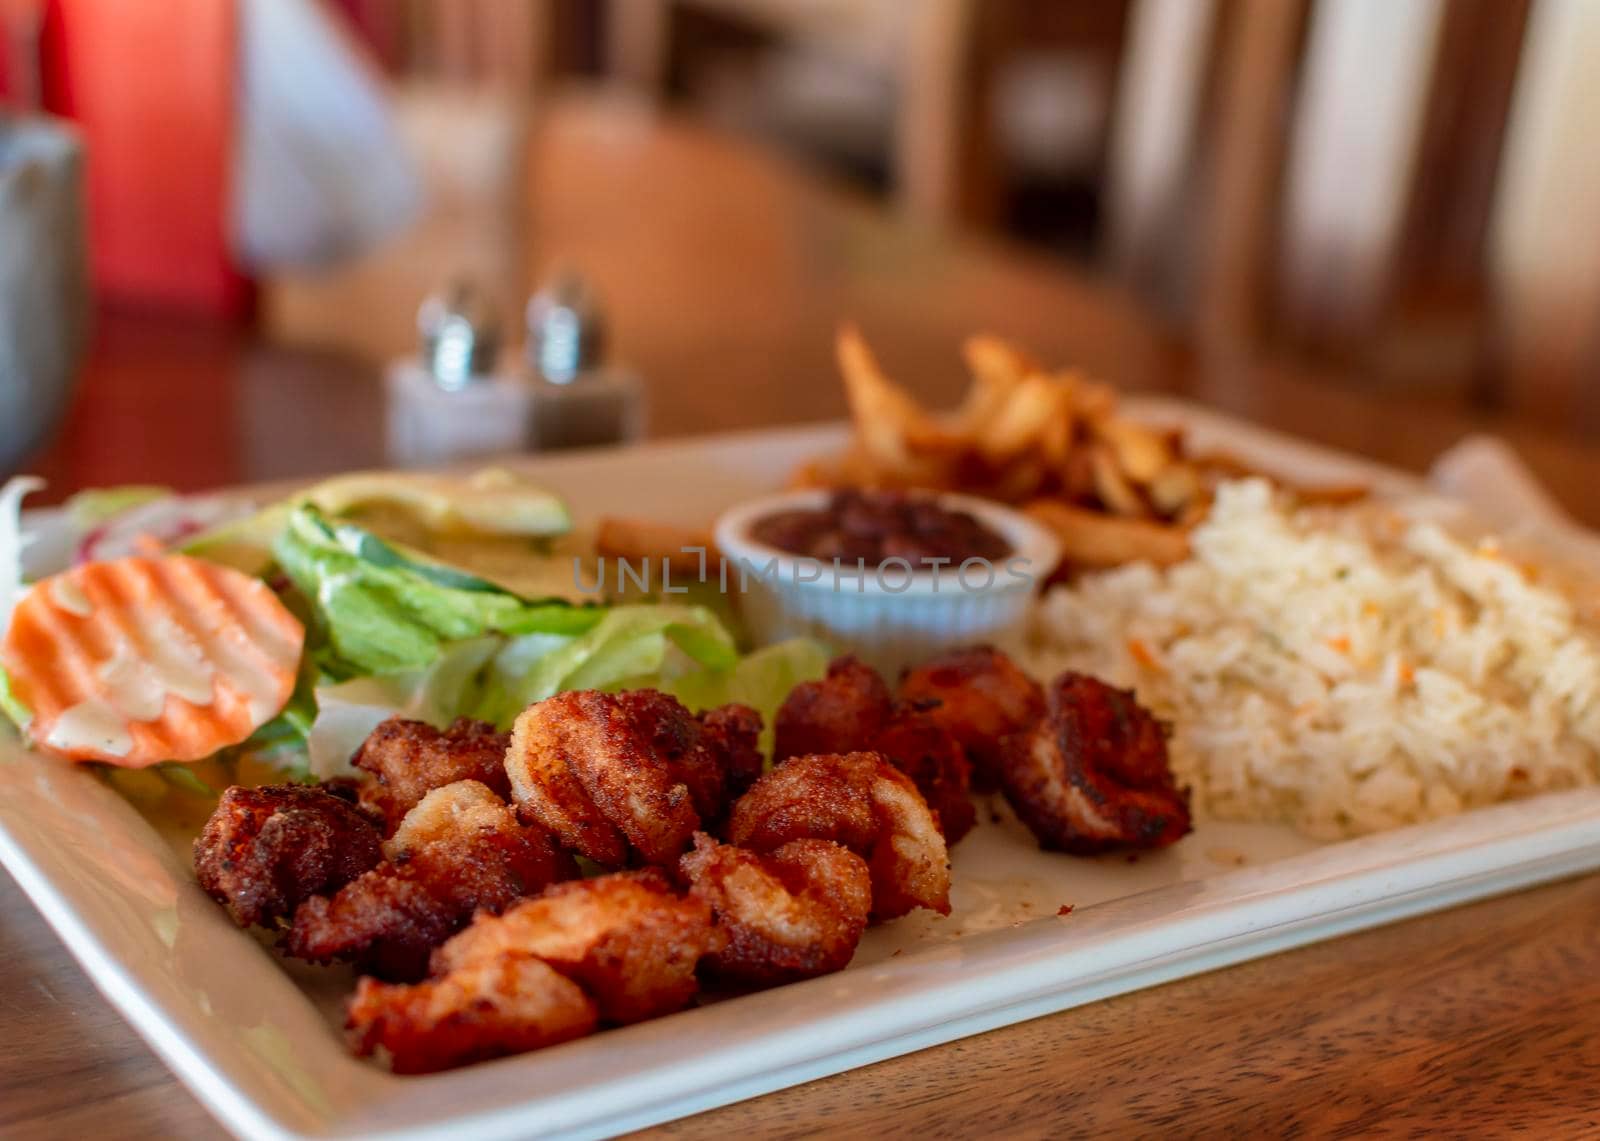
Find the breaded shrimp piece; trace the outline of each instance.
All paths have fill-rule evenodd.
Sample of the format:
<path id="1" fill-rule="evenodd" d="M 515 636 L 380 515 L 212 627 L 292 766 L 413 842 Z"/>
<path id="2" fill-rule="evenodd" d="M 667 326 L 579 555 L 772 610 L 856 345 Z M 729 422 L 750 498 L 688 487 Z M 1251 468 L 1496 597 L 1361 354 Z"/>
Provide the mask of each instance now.
<path id="1" fill-rule="evenodd" d="M 494 912 L 559 880 L 577 875 L 577 869 L 543 829 L 522 824 L 509 806 L 487 787 L 475 781 L 460 781 L 429 792 L 407 816 L 385 846 L 386 860 L 330 897 L 309 899 L 297 910 L 285 944 L 288 954 L 313 961 L 347 960 L 384 979 L 411 980 L 424 975 L 431 950 L 461 928 L 479 910 Z"/>
<path id="2" fill-rule="evenodd" d="M 947 844 L 954 844 L 971 829 L 977 815 L 970 802 L 970 767 L 961 745 L 917 704 L 894 701 L 886 684 L 876 671 L 850 655 L 833 660 L 824 679 L 795 686 L 776 716 L 775 761 L 794 756 L 878 752 L 912 778 L 939 819 Z"/>
<path id="3" fill-rule="evenodd" d="M 731 801 L 759 776 L 764 763 L 758 744 L 762 726 L 760 714 L 748 706 L 733 704 L 713 709 L 699 715 L 691 714 L 676 698 L 656 690 L 644 689 L 616 694 L 619 705 L 649 741 L 670 772 L 687 786 L 696 812 L 705 821 L 722 817 Z"/>
<path id="4" fill-rule="evenodd" d="M 1029 729 L 1044 716 L 1046 705 L 1043 689 L 1005 654 L 989 646 L 975 646 L 946 652 L 905 673 L 899 685 L 899 698 L 924 708 L 937 725 L 956 738 L 966 752 L 973 767 L 975 787 L 992 789 L 995 785 L 1001 744 L 1009 735 Z"/>
<path id="5" fill-rule="evenodd" d="M 301 903 L 314 895 L 337 890 L 378 864 L 381 858 L 380 837 L 369 821 L 346 802 L 315 787 L 285 785 L 254 788 L 235 786 L 226 790 L 193 847 L 196 875 L 202 889 L 223 905 L 242 928 L 290 916 Z"/>
<path id="6" fill-rule="evenodd" d="M 894 919 L 920 906 L 948 915 L 950 878 L 947 847 L 936 820 L 912 781 L 876 752 L 792 757 L 762 777 L 734 806 L 728 821 L 728 841 L 740 847 L 768 853 L 796 839 L 821 839 L 842 844 L 867 860 L 872 880 L 874 920 Z"/>
<path id="7" fill-rule="evenodd" d="M 703 833 L 696 833 L 694 850 L 681 857 L 680 872 L 690 885 L 690 894 L 710 904 L 718 927 L 727 934 L 727 946 L 707 956 L 703 967 L 715 976 L 750 985 L 770 986 L 841 970 L 848 964 L 866 927 L 872 903 L 871 876 L 864 859 L 831 840 L 794 840 L 765 855 L 721 843 Z"/>
<path id="8" fill-rule="evenodd" d="M 886 683 L 874 669 L 849 654 L 831 661 L 825 678 L 793 687 L 774 718 L 774 762 L 794 756 L 845 754 L 867 748 L 892 715 L 892 696 Z"/>
<path id="9" fill-rule="evenodd" d="M 707 711 L 697 716 L 702 728 L 701 743 L 724 775 L 720 792 L 721 802 L 710 816 L 719 817 L 725 814 L 732 801 L 745 792 L 763 772 L 766 763 L 758 741 L 763 727 L 761 714 L 747 705 L 730 704 Z"/>
<path id="10" fill-rule="evenodd" d="M 392 717 L 377 726 L 359 748 L 350 763 L 372 777 L 359 785 L 360 804 L 384 822 L 386 834 L 393 831 L 402 819 L 428 792 L 459 780 L 477 780 L 504 798 L 509 796 L 509 784 L 503 764 L 510 735 L 496 732 L 490 724 L 461 717 L 442 732 L 425 722 Z"/>
<path id="11" fill-rule="evenodd" d="M 410 1074 L 433 1072 L 492 1058 L 534 1050 L 584 1036 L 596 1028 L 598 1011 L 580 987 L 547 965 L 529 956 L 505 955 L 414 985 L 391 985 L 363 977 L 347 1006 L 347 1025 L 354 1050 L 368 1056 L 380 1047 L 388 1052 L 394 1073 Z"/>
<path id="12" fill-rule="evenodd" d="M 1169 767 L 1163 726 L 1131 694 L 1084 675 L 1068 672 L 1057 679 L 1050 693 L 1048 716 L 1028 733 L 1011 737 L 1002 753 L 999 775 L 1008 801 L 1044 848 L 1086 854 L 1117 848 L 1157 848 L 1172 844 L 1192 830 L 1187 790 L 1178 788 Z"/>
<path id="13" fill-rule="evenodd" d="M 898 769 L 910 777 L 937 819 L 947 845 L 952 846 L 964 837 L 976 823 L 976 812 L 970 796 L 970 767 L 964 750 L 954 737 L 938 725 L 925 711 L 908 707 L 899 709 L 871 744 L 871 749 L 882 754 Z"/>
<path id="14" fill-rule="evenodd" d="M 436 951 L 431 965 L 435 974 L 456 972 L 513 955 L 534 955 L 581 985 L 595 1001 L 603 1021 L 624 1025 L 682 1009 L 697 993 L 696 966 L 705 954 L 720 947 L 723 937 L 713 925 L 710 905 L 701 899 L 680 896 L 660 869 L 651 868 L 555 885 L 536 898 L 517 904 L 498 917 L 483 916 Z"/>
<path id="15" fill-rule="evenodd" d="M 615 694 L 579 690 L 560 694 L 529 707 L 517 718 L 506 760 L 513 796 L 525 814 L 553 832 L 563 845 L 608 868 L 622 867 L 632 859 L 657 866 L 672 866 L 701 824 L 721 818 L 734 791 L 749 778 L 759 758 L 754 741 L 761 725 L 755 711 L 731 706 L 698 719 L 673 698 L 654 689 Z"/>

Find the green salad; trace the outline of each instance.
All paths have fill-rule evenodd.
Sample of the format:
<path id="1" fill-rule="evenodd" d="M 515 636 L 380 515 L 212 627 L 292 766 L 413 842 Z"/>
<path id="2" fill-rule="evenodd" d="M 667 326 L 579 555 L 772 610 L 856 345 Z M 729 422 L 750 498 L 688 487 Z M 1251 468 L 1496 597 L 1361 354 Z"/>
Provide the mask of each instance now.
<path id="1" fill-rule="evenodd" d="M 117 558 L 120 543 L 161 539 L 169 549 L 227 565 L 265 580 L 306 626 L 305 648 L 295 692 L 285 708 L 234 751 L 306 779 L 324 779 L 348 772 L 349 758 L 372 728 L 393 713 L 443 726 L 462 716 L 506 728 L 527 705 L 567 689 L 660 688 L 697 710 L 737 700 L 755 707 L 768 722 L 790 687 L 823 673 L 828 658 L 822 645 L 800 639 L 744 653 L 724 607 L 648 600 L 617 604 L 579 589 L 572 518 L 560 499 L 510 472 L 493 470 L 462 477 L 379 473 L 334 478 L 259 510 L 176 496 L 145 487 L 91 492 L 72 505 L 72 519 L 85 530 L 78 558 Z"/>

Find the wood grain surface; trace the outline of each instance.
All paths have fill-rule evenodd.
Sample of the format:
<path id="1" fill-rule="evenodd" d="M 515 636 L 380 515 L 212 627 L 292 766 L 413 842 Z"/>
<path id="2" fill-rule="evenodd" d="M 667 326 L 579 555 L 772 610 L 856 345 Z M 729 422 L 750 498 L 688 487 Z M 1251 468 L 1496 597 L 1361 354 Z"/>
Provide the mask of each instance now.
<path id="1" fill-rule="evenodd" d="M 1418 470 L 1467 431 L 1505 433 L 1575 515 L 1600 524 L 1600 454 L 1430 396 L 1380 396 L 1351 381 L 1257 359 L 1241 347 L 1225 376 L 1206 372 L 1126 299 L 1007 248 L 918 230 L 755 152 L 693 127 L 582 102 L 553 111 L 538 134 L 530 206 L 539 261 L 573 259 L 589 269 L 609 298 L 621 345 L 649 383 L 659 435 L 828 418 L 843 412 L 828 348 L 833 322 L 846 315 L 861 320 L 892 370 L 932 399 L 954 399 L 961 381 L 955 346 L 975 328 L 1017 335 L 1050 360 L 1078 362 L 1131 387 L 1185 393 L 1292 432 Z M 1368 932 L 1007 1028 L 678 1122 L 654 1132 L 690 1136 L 1132 1136 L 1599 1135 L 1600 877 L 1587 877 Z M 297 475 L 378 461 L 375 370 L 347 361 L 266 344 L 246 333 L 145 315 L 109 313 L 64 438 L 39 461 L 62 493 L 77 484 L 156 479 L 186 486 Z M 220 1130 L 101 998 L 9 878 L 0 879 L 0 1137 L 219 1137 Z"/>

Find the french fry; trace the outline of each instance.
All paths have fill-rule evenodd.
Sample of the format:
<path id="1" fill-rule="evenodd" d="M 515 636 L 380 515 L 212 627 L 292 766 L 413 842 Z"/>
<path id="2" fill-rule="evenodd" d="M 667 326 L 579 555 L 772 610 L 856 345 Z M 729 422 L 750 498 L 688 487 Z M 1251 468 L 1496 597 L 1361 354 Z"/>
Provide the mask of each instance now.
<path id="1" fill-rule="evenodd" d="M 673 571 L 685 574 L 698 573 L 702 565 L 712 568 L 719 566 L 722 558 L 709 534 L 703 531 L 651 521 L 607 516 L 600 519 L 595 540 L 596 551 L 599 555 L 626 560 L 632 563 L 665 561 Z"/>
<path id="2" fill-rule="evenodd" d="M 1186 530 L 1170 524 L 1144 519 L 1114 517 L 1049 499 L 1040 499 L 1027 504 L 1024 510 L 1054 533 L 1062 544 L 1063 560 L 1077 568 L 1098 569 L 1146 560 L 1158 566 L 1168 566 L 1182 561 L 1189 556 L 1189 542 Z"/>
<path id="3" fill-rule="evenodd" d="M 1089 446 L 1089 453 L 1096 494 L 1107 509 L 1118 515 L 1130 517 L 1145 517 L 1150 514 L 1144 501 L 1118 466 L 1112 451 L 1105 445 L 1097 442 Z"/>
<path id="4" fill-rule="evenodd" d="M 854 326 L 845 326 L 838 335 L 836 349 L 847 398 L 857 435 L 863 447 L 875 460 L 887 464 L 904 464 L 910 459 L 905 435 L 906 423 L 921 414 L 907 395 L 892 385 L 882 373 L 870 349 Z"/>
<path id="5" fill-rule="evenodd" d="M 1233 456 L 1189 457 L 1182 429 L 1148 426 L 1119 416 L 1116 390 L 1073 370 L 1049 372 L 1018 348 L 990 334 L 970 337 L 961 350 L 972 379 L 962 405 L 949 417 L 936 416 L 885 376 L 859 332 L 848 325 L 839 332 L 837 351 L 857 436 L 850 452 L 806 465 L 795 477 L 796 486 L 953 489 L 1030 507 L 1062 531 L 1070 562 L 1090 568 L 1144 558 L 1165 565 L 1187 556 L 1187 530 L 1206 518 L 1215 486 L 1223 480 L 1261 473 Z M 1308 503 L 1345 503 L 1366 493 L 1354 486 L 1303 487 L 1276 481 Z"/>
<path id="6" fill-rule="evenodd" d="M 1037 441 L 1042 429 L 1053 420 L 1070 416 L 1069 391 L 1046 375 L 1034 374 L 1025 379 L 1010 392 L 1004 404 L 983 427 L 974 441 L 978 450 L 989 460 L 998 462 L 1020 455 Z"/>
<path id="7" fill-rule="evenodd" d="M 1008 503 L 1020 502 L 1038 494 L 1049 475 L 1049 469 L 1039 456 L 1026 456 L 1003 467 L 994 483 L 984 489 L 984 495 Z"/>
<path id="8" fill-rule="evenodd" d="M 1095 477 L 1091 455 L 1087 448 L 1072 449 L 1056 470 L 1060 481 L 1062 497 L 1070 501 L 1087 500 L 1095 495 Z"/>
<path id="9" fill-rule="evenodd" d="M 1140 485 L 1149 485 L 1174 462 L 1175 457 L 1158 431 L 1125 419 L 1103 418 L 1093 422 L 1093 431 L 1113 452 L 1118 466 L 1129 479 Z"/>
<path id="10" fill-rule="evenodd" d="M 1074 422 L 1070 415 L 1062 415 L 1051 420 L 1041 427 L 1037 444 L 1042 459 L 1049 468 L 1058 469 L 1066 463 L 1073 446 L 1073 434 Z"/>
<path id="11" fill-rule="evenodd" d="M 1203 490 L 1200 494 L 1183 507 L 1181 511 L 1170 521 L 1176 525 L 1186 529 L 1202 524 L 1208 516 L 1212 503 L 1210 493 Z"/>
<path id="12" fill-rule="evenodd" d="M 967 339 L 963 346 L 963 356 L 972 377 L 967 395 L 956 417 L 956 425 L 969 437 L 978 435 L 1001 411 L 1013 390 L 1030 374 L 1038 370 L 1033 362 L 1011 344 L 991 335 L 978 335 Z"/>
<path id="13" fill-rule="evenodd" d="M 1172 464 L 1150 481 L 1147 488 L 1147 494 L 1158 513 L 1167 518 L 1178 516 L 1186 507 L 1200 498 L 1204 489 L 1199 476 L 1194 468 L 1186 463 L 1178 462 Z"/>
<path id="14" fill-rule="evenodd" d="M 903 389 L 886 376 L 858 329 L 847 324 L 838 333 L 836 352 L 845 384 L 847 398 L 858 434 L 872 456 L 892 466 L 908 464 L 914 451 L 947 451 L 960 442 L 952 438 L 952 432 L 930 415 Z"/>
<path id="15" fill-rule="evenodd" d="M 1115 390 L 1108 385 L 1090 380 L 1075 371 L 1064 375 L 1070 380 L 1075 410 L 1082 419 L 1091 422 L 1105 421 L 1115 415 L 1117 399 Z"/>

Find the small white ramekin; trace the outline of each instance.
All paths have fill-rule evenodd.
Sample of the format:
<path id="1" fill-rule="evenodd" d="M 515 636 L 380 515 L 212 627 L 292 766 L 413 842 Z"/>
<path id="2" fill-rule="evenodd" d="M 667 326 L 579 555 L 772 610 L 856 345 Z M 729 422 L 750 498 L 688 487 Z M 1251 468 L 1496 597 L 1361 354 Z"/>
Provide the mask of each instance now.
<path id="1" fill-rule="evenodd" d="M 743 617 L 759 645 L 799 636 L 815 637 L 840 653 L 852 652 L 893 680 L 901 669 L 952 646 L 997 639 L 1014 631 L 1025 619 L 1031 602 L 1060 559 L 1060 544 L 1053 534 L 1023 513 L 991 501 L 950 493 L 924 493 L 942 508 L 969 513 L 1005 540 L 1012 553 L 985 572 L 980 564 L 904 573 L 900 565 L 867 569 L 863 576 L 852 563 L 840 567 L 804 558 L 758 542 L 750 533 L 757 522 L 781 511 L 823 508 L 831 497 L 827 490 L 801 490 L 749 501 L 722 514 L 715 524 L 714 539 L 725 561 L 725 589 L 738 596 Z"/>

